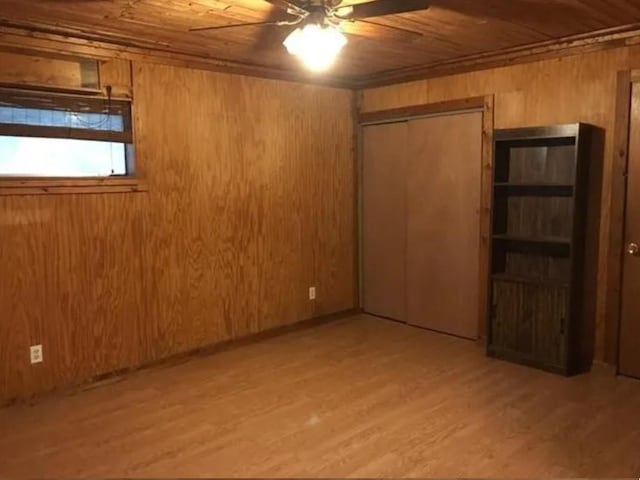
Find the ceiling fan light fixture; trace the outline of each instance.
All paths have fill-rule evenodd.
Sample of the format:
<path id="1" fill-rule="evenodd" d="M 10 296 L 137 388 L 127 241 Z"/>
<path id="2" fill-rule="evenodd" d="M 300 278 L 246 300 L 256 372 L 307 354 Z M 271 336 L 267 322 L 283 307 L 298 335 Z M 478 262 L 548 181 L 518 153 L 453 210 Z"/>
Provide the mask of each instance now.
<path id="1" fill-rule="evenodd" d="M 332 65 L 340 52 L 347 42 L 346 38 L 335 25 L 323 25 L 315 23 L 309 23 L 295 30 L 287 37 L 283 43 L 289 53 L 297 57 L 312 71 L 319 72 L 326 70 Z"/>

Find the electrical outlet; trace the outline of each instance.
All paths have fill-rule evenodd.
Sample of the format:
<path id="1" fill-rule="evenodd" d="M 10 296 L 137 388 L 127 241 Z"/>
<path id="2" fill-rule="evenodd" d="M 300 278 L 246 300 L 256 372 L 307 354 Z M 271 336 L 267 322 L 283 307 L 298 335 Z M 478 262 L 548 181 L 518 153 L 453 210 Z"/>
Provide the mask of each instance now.
<path id="1" fill-rule="evenodd" d="M 309 290 L 309 300 L 315 300 L 316 298 L 316 287 L 310 287 Z"/>
<path id="2" fill-rule="evenodd" d="M 43 362 L 43 350 L 42 345 L 34 345 L 30 347 L 30 358 L 31 364 L 34 364 Z"/>

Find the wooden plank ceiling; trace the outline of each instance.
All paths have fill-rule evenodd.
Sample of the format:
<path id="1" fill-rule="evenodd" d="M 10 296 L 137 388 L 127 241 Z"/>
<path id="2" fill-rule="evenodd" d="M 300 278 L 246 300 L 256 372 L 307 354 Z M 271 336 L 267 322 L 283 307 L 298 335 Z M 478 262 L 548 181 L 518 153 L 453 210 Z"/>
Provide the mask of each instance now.
<path id="1" fill-rule="evenodd" d="M 640 0 L 432 0 L 430 10 L 375 18 L 378 23 L 408 30 L 413 33 L 362 23 L 347 23 L 342 27 L 349 34 L 349 43 L 328 76 L 357 84 L 375 83 L 377 78 L 401 78 L 404 72 L 426 71 L 446 65 L 453 65 L 487 53 L 508 51 L 521 46 L 553 42 L 558 39 L 614 28 L 636 28 L 635 23 L 640 22 Z M 0 0 L 0 26 L 26 28 L 31 31 L 54 32 L 131 47 L 139 47 L 234 62 L 247 66 L 295 72 L 302 68 L 284 49 L 281 43 L 292 27 L 250 27 L 203 32 L 188 32 L 189 28 L 269 19 L 278 14 L 272 5 L 263 0 Z M 365 0 L 356 0 L 348 3 L 361 3 Z"/>

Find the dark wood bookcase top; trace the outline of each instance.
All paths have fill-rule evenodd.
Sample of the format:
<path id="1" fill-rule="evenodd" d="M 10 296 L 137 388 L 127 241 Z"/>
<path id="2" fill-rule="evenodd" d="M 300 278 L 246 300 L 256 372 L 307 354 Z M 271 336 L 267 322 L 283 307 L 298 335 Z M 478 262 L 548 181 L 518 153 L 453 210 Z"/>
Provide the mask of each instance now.
<path id="1" fill-rule="evenodd" d="M 495 130 L 494 143 L 492 225 L 489 290 L 488 335 L 488 355 L 568 375 L 588 369 L 591 359 L 595 305 L 588 296 L 594 282 L 597 242 L 597 219 L 599 208 L 598 174 L 602 160 L 603 135 L 601 130 L 591 125 L 579 123 L 567 125 L 501 130 Z"/>

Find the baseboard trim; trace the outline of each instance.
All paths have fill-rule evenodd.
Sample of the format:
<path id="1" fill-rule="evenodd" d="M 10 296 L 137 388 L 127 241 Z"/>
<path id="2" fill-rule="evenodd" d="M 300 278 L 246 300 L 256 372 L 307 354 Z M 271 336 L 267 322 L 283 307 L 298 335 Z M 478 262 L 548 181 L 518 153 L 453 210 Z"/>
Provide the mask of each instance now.
<path id="1" fill-rule="evenodd" d="M 175 354 L 135 366 L 128 367 L 95 376 L 88 380 L 71 385 L 57 388 L 25 397 L 17 397 L 4 400 L 0 399 L 0 409 L 18 404 L 36 404 L 51 396 L 56 395 L 72 396 L 84 392 L 123 381 L 128 377 L 139 372 L 159 368 L 164 368 L 181 364 L 195 358 L 201 358 L 249 345 L 268 339 L 319 326 L 350 317 L 362 313 L 359 307 L 338 312 L 302 320 L 292 324 L 280 326 L 244 336 L 215 343 Z"/>

